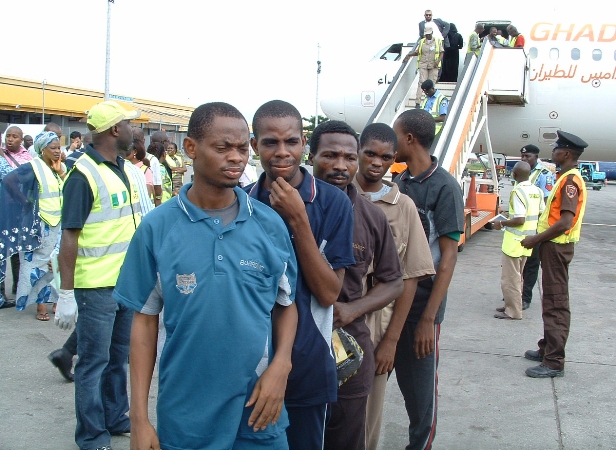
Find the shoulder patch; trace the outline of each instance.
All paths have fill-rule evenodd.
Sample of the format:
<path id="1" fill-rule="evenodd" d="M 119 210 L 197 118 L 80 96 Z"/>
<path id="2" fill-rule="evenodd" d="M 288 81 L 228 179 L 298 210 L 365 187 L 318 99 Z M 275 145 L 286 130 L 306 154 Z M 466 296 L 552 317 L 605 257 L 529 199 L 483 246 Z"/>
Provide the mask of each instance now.
<path id="1" fill-rule="evenodd" d="M 566 188 L 566 194 L 569 198 L 573 198 L 577 195 L 578 191 L 578 189 L 576 185 L 567 185 Z"/>

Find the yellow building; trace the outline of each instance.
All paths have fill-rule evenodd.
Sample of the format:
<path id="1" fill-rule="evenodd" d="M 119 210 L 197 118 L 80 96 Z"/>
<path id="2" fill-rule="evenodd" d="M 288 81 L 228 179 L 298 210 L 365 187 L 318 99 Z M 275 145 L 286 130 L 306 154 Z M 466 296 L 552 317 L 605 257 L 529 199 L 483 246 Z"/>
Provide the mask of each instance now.
<path id="1" fill-rule="evenodd" d="M 3 132 L 8 124 L 38 124 L 54 122 L 62 127 L 64 144 L 72 131 L 87 133 L 86 118 L 90 108 L 104 99 L 104 92 L 77 88 L 18 78 L 0 76 L 0 132 Z M 133 122 L 143 127 L 147 144 L 149 141 L 148 136 L 153 132 L 160 129 L 165 130 L 172 140 L 180 147 L 186 134 L 189 118 L 195 108 L 190 106 L 172 104 L 150 100 L 114 95 L 110 95 L 110 100 L 116 101 L 129 110 L 140 110 L 142 115 Z"/>

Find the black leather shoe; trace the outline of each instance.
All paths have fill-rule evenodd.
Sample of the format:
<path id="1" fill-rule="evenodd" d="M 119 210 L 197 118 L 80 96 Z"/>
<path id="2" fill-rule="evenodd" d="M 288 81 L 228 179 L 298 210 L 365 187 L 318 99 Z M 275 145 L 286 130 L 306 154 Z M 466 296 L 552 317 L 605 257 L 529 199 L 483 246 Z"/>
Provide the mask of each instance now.
<path id="1" fill-rule="evenodd" d="M 72 382 L 74 381 L 74 377 L 71 372 L 72 366 L 72 360 L 73 356 L 64 348 L 60 348 L 52 352 L 48 356 L 48 358 L 53 365 L 56 366 L 62 375 L 67 381 Z"/>
<path id="2" fill-rule="evenodd" d="M 525 358 L 533 361 L 542 362 L 543 360 L 543 355 L 540 354 L 538 350 L 527 350 L 524 355 Z"/>
<path id="3" fill-rule="evenodd" d="M 0 309 L 11 308 L 16 306 L 16 302 L 12 300 L 8 300 L 6 298 L 4 302 L 0 308 Z"/>
<path id="4" fill-rule="evenodd" d="M 525 310 L 527 310 L 530 306 L 530 302 L 527 302 L 523 301 L 522 305 L 522 309 Z"/>
<path id="5" fill-rule="evenodd" d="M 530 377 L 537 378 L 545 378 L 564 377 L 564 370 L 555 370 L 541 364 L 537 366 L 526 369 L 526 375 Z"/>

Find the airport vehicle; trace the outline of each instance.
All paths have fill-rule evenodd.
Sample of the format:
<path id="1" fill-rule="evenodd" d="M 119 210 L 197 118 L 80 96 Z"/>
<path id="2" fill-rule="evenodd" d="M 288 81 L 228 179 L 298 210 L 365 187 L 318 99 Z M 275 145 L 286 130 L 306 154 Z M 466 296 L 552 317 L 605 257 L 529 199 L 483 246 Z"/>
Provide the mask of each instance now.
<path id="1" fill-rule="evenodd" d="M 600 190 L 605 184 L 606 177 L 606 173 L 596 170 L 595 164 L 590 162 L 580 162 L 578 167 L 580 171 L 581 175 L 585 182 L 587 187 L 592 187 L 593 190 Z"/>
<path id="2" fill-rule="evenodd" d="M 597 164 L 599 170 L 605 172 L 606 174 L 606 179 L 609 180 L 616 180 L 616 162 L 611 162 L 599 161 Z"/>

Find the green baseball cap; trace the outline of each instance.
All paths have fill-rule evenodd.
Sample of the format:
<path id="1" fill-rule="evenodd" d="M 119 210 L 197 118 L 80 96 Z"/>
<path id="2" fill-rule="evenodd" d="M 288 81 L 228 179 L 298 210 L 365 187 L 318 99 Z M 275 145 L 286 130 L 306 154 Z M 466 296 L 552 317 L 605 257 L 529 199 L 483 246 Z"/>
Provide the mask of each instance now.
<path id="1" fill-rule="evenodd" d="M 111 101 L 105 101 L 95 105 L 88 113 L 87 121 L 87 125 L 90 130 L 99 134 L 124 120 L 130 120 L 138 118 L 141 114 L 139 110 L 128 111 L 121 106 L 117 102 Z"/>

